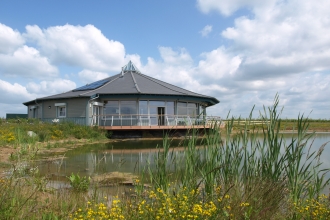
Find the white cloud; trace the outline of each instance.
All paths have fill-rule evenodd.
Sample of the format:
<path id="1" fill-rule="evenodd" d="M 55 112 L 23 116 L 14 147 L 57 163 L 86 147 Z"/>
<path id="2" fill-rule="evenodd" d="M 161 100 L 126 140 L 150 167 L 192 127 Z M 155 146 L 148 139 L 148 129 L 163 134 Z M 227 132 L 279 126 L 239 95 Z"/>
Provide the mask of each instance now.
<path id="1" fill-rule="evenodd" d="M 30 25 L 26 26 L 26 34 L 23 35 L 28 39 L 36 42 L 39 47 L 41 52 L 48 57 L 53 63 L 77 66 L 94 71 L 106 72 L 107 71 L 118 71 L 124 64 L 125 50 L 124 46 L 120 42 L 108 39 L 103 35 L 101 31 L 92 25 L 80 26 L 75 26 L 67 24 L 63 26 L 48 27 L 50 28 L 42 30 L 36 25 L 32 26 Z"/>
<path id="2" fill-rule="evenodd" d="M 179 52 L 173 50 L 172 48 L 168 47 L 159 47 L 159 51 L 162 59 L 163 59 L 165 63 L 173 65 L 180 65 L 178 66 L 187 65 L 191 65 L 191 64 L 193 61 L 191 57 L 187 51 L 183 48 L 181 48 Z"/>
<path id="3" fill-rule="evenodd" d="M 82 71 L 78 73 L 79 77 L 82 82 L 86 84 L 89 83 L 104 79 L 105 78 L 109 77 L 109 75 L 108 74 L 103 72 L 99 72 L 87 70 L 82 70 Z"/>
<path id="4" fill-rule="evenodd" d="M 274 77 L 313 71 L 322 71 L 330 68 L 330 63 L 328 62 L 330 55 L 330 39 L 326 37 L 330 35 L 330 20 L 326 19 L 330 8 L 330 4 L 327 0 L 319 4 L 307 0 L 305 1 L 295 1 L 279 2 L 261 10 L 259 6 L 255 6 L 253 18 L 243 17 L 235 19 L 235 27 L 230 27 L 222 32 L 222 36 L 232 41 L 232 46 L 231 50 L 239 53 L 243 60 L 238 76 L 246 78 Z"/>
<path id="5" fill-rule="evenodd" d="M 25 41 L 18 31 L 14 30 L 11 28 L 5 25 L 0 23 L 0 54 L 3 53 L 5 54 L 10 53 L 14 51 L 19 47 L 24 44 Z"/>
<path id="6" fill-rule="evenodd" d="M 202 74 L 203 76 L 207 76 L 210 78 L 216 79 L 220 79 L 224 77 L 231 77 L 229 76 L 235 73 L 235 72 L 239 67 L 241 62 L 241 58 L 238 56 L 234 56 L 227 53 L 224 47 L 221 47 L 217 49 L 210 52 L 206 52 L 201 55 L 204 59 L 199 61 L 198 69 L 199 69 L 198 74 Z"/>
<path id="7" fill-rule="evenodd" d="M 12 83 L 14 84 L 1 80 L 0 78 L 0 95 L 1 93 L 0 99 L 0 103 L 6 104 L 10 104 L 23 103 L 23 102 L 28 100 L 33 99 L 33 94 L 29 93 L 25 87 L 17 83 Z"/>
<path id="8" fill-rule="evenodd" d="M 0 117 L 5 117 L 5 113 L 26 113 L 26 107 L 22 103 L 33 100 L 37 98 L 43 97 L 60 93 L 68 91 L 76 88 L 75 82 L 69 80 L 63 79 L 56 79 L 49 81 L 42 81 L 38 83 L 34 82 L 28 82 L 25 86 L 18 83 L 11 83 L 0 79 Z"/>
<path id="9" fill-rule="evenodd" d="M 42 81 L 38 83 L 32 82 L 27 83 L 26 86 L 22 85 L 18 83 L 11 83 L 0 79 L 0 103 L 5 104 L 14 104 L 26 102 L 34 99 L 64 92 L 74 89 L 77 85 L 75 83 L 69 80 L 63 79 L 55 79 L 51 81 Z"/>
<path id="10" fill-rule="evenodd" d="M 304 72 L 299 75 L 295 74 L 290 75 L 267 77 L 260 77 L 256 79 L 238 79 L 236 75 L 242 61 L 240 57 L 231 55 L 233 54 L 222 47 L 212 51 L 201 54 L 201 59 L 196 66 L 192 61 L 188 52 L 183 49 L 176 51 L 168 47 L 159 47 L 162 59 L 157 61 L 152 58 L 148 58 L 147 64 L 142 67 L 142 72 L 146 74 L 164 81 L 187 89 L 191 91 L 216 97 L 222 103 L 209 109 L 208 111 L 210 115 L 218 115 L 225 117 L 229 111 L 236 116 L 248 117 L 251 109 L 255 105 L 254 117 L 258 117 L 263 105 L 268 106 L 272 105 L 276 93 L 280 94 L 280 107 L 284 106 L 284 117 L 295 118 L 301 113 L 309 114 L 313 110 L 311 117 L 316 118 L 322 118 L 329 117 L 328 111 L 330 104 L 327 97 L 330 92 L 330 77 L 321 73 L 314 73 Z"/>
<path id="11" fill-rule="evenodd" d="M 52 95 L 65 92 L 72 90 L 76 87 L 76 83 L 70 80 L 64 79 L 55 79 L 51 81 L 42 81 L 38 83 L 33 82 L 27 83 L 26 88 L 29 93 L 36 94 L 37 97 L 34 98 L 44 97 L 50 95 Z M 28 101 L 30 100 L 25 100 Z"/>
<path id="12" fill-rule="evenodd" d="M 235 16 L 234 12 L 243 8 L 240 14 L 245 13 L 246 16 L 236 17 L 233 26 L 225 28 L 220 37 L 225 38 L 229 46 L 218 45 L 215 49 L 201 53 L 199 59 L 194 60 L 185 48 L 175 49 L 168 47 L 159 47 L 160 61 L 150 57 L 145 65 L 141 63 L 141 57 L 137 54 L 125 54 L 125 48 L 120 42 L 109 40 L 98 29 L 91 25 L 83 26 L 65 25 L 41 29 L 37 26 L 26 26 L 26 32 L 23 36 L 27 42 L 36 42 L 37 48 L 26 45 L 18 32 L 6 26 L 0 27 L 11 33 L 10 38 L 0 38 L 0 43 L 9 42 L 7 47 L 3 47 L 0 53 L 0 72 L 18 76 L 39 76 L 43 71 L 46 76 L 56 77 L 54 81 L 58 79 L 56 67 L 52 66 L 61 64 L 74 66 L 82 70 L 78 75 L 82 81 L 88 83 L 107 77 L 107 72 L 115 71 L 117 73 L 130 59 L 145 74 L 198 93 L 214 96 L 220 100 L 220 104 L 210 109 L 211 114 L 225 117 L 230 109 L 234 115 L 247 116 L 253 105 L 257 105 L 257 110 L 261 109 L 263 105 L 270 106 L 277 92 L 280 96 L 280 104 L 285 106 L 285 113 L 287 117 L 297 117 L 299 112 L 309 113 L 313 109 L 312 118 L 330 118 L 328 94 L 330 94 L 329 76 L 330 70 L 330 20 L 328 14 L 330 7 L 330 1 L 321 0 L 315 5 L 315 1 L 307 0 L 302 1 L 294 0 L 286 1 L 236 0 L 230 1 L 198 0 L 197 3 L 200 10 L 205 13 L 216 11 L 226 16 L 231 15 Z M 75 88 L 69 81 L 58 87 L 49 80 L 38 83 L 28 83 L 26 87 L 12 83 L 6 84 L 6 93 L 0 90 L 9 97 L 10 88 L 17 87 L 26 101 L 39 97 L 45 96 L 47 92 L 54 94 Z"/>
<path id="13" fill-rule="evenodd" d="M 195 83 L 195 79 L 193 77 L 194 68 L 192 59 L 188 52 L 184 49 L 180 49 L 178 52 L 169 47 L 158 47 L 162 59 L 161 61 L 157 61 L 152 58 L 148 57 L 148 63 L 144 66 L 139 69 L 145 74 L 150 75 L 150 76 L 164 81 L 178 86 L 185 87 Z"/>
<path id="14" fill-rule="evenodd" d="M 203 37 L 207 37 L 212 31 L 212 27 L 213 29 L 212 25 L 206 25 L 200 32 Z"/>
<path id="15" fill-rule="evenodd" d="M 143 68 L 142 65 L 141 61 L 141 57 L 137 54 L 127 54 L 125 58 L 125 65 L 130 61 L 132 61 L 135 66 L 141 71 L 141 68 Z"/>
<path id="16" fill-rule="evenodd" d="M 272 4 L 275 0 L 266 0 L 268 1 L 260 0 L 233 0 L 229 1 L 225 0 L 197 0 L 197 7 L 204 13 L 208 13 L 212 11 L 217 11 L 226 16 L 230 15 L 239 9 L 243 7 L 250 7 L 255 5 L 259 5 L 259 7 L 266 5 Z"/>
<path id="17" fill-rule="evenodd" d="M 40 55 L 39 51 L 32 47 L 29 47 L 24 45 L 12 53 L 14 54 L 0 54 L 0 73 L 5 74 L 3 75 L 17 76 L 31 78 L 31 77 L 46 78 L 57 76 L 58 72 L 57 68 L 49 63 L 49 61 L 47 58 Z"/>
<path id="18" fill-rule="evenodd" d="M 27 107 L 22 104 L 10 104 L 0 103 L 0 118 L 4 117 L 4 118 L 6 117 L 6 113 L 10 113 L 25 114 L 27 113 Z"/>

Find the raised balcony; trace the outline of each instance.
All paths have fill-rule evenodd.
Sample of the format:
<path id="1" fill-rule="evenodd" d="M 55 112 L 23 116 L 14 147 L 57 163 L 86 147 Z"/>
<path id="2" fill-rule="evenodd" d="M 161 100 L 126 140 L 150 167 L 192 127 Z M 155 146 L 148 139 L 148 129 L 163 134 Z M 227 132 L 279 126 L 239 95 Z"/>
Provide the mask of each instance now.
<path id="1" fill-rule="evenodd" d="M 178 129 L 205 128 L 209 128 L 215 123 L 220 125 L 222 121 L 220 117 L 212 116 L 204 116 L 194 117 L 187 115 L 140 115 L 136 114 L 126 115 L 94 115 L 86 119 L 85 117 L 76 117 L 54 118 L 45 118 L 41 120 L 48 123 L 71 122 L 76 124 L 85 125 L 98 126 L 103 128 L 107 130 L 139 130 L 162 129 Z"/>
<path id="2" fill-rule="evenodd" d="M 202 128 L 210 128 L 213 123 L 221 123 L 221 118 L 219 117 L 208 116 L 192 117 L 188 115 L 139 115 L 135 114 L 127 115 L 120 115 L 93 115 L 90 119 L 91 125 L 98 126 L 102 127 L 107 130 L 137 130 L 160 129 L 179 129 Z"/>

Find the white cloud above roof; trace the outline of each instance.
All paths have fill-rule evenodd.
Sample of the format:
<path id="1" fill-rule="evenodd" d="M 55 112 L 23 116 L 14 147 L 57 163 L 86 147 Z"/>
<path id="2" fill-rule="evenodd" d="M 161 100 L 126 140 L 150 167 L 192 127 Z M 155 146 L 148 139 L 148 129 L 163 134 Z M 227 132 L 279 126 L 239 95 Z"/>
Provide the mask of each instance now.
<path id="1" fill-rule="evenodd" d="M 85 84 L 91 83 L 108 77 L 110 76 L 106 73 L 102 72 L 98 72 L 84 69 L 78 73 L 78 75 L 81 81 Z"/>
<path id="2" fill-rule="evenodd" d="M 79 66 L 83 68 L 95 71 L 117 71 L 124 65 L 125 49 L 123 44 L 117 41 L 110 40 L 103 35 L 101 31 L 92 25 L 80 26 L 75 26 L 67 24 L 62 26 L 53 26 L 43 30 L 36 25 L 26 25 L 26 33 L 23 35 L 29 40 L 36 43 L 38 45 L 38 49 L 54 63 L 57 64 L 63 64 L 75 66 Z"/>
<path id="3" fill-rule="evenodd" d="M 29 82 L 26 86 L 26 88 L 29 93 L 35 94 L 38 96 L 34 98 L 37 98 L 52 95 L 69 91 L 75 88 L 76 87 L 76 83 L 70 80 L 66 79 L 55 79 L 51 81 L 42 81 L 38 83 L 33 82 Z"/>
<path id="4" fill-rule="evenodd" d="M 6 81 L 0 79 L 0 103 L 3 104 L 11 104 L 22 103 L 26 101 L 27 100 L 33 99 L 34 97 L 32 94 L 27 91 L 26 87 L 23 86 L 17 83 L 10 83 Z"/>
<path id="5" fill-rule="evenodd" d="M 40 55 L 39 51 L 32 47 L 29 47 L 25 45 L 20 47 L 12 53 L 0 54 L 0 72 L 3 72 L 4 75 L 17 76 L 25 78 L 30 78 L 37 77 L 42 79 L 45 78 L 55 77 L 58 75 L 58 71 L 57 67 L 51 64 L 50 63 L 47 57 Z"/>

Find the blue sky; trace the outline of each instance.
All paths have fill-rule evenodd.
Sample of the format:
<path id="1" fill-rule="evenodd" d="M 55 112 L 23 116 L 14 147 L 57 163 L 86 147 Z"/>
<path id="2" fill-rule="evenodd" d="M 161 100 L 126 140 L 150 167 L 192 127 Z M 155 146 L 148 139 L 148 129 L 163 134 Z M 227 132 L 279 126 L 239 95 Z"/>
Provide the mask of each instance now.
<path id="1" fill-rule="evenodd" d="M 239 1 L 205 0 L 125 1 L 13 1 L 0 2 L 0 94 L 0 117 L 5 117 L 5 113 L 26 113 L 26 108 L 22 103 L 36 98 L 71 90 L 84 84 L 118 73 L 123 65 L 132 60 L 144 74 L 160 79 L 192 91 L 216 97 L 221 103 L 209 109 L 209 114 L 225 117 L 229 111 L 235 116 L 247 117 L 254 104 L 256 105 L 255 118 L 263 105 L 270 106 L 277 92 L 280 97 L 280 103 L 284 108 L 282 118 L 296 118 L 300 112 L 313 118 L 330 118 L 330 52 L 330 18 L 328 14 L 330 6 L 327 0 L 320 0 L 318 4 L 310 0 L 271 0 L 267 1 L 257 0 Z"/>

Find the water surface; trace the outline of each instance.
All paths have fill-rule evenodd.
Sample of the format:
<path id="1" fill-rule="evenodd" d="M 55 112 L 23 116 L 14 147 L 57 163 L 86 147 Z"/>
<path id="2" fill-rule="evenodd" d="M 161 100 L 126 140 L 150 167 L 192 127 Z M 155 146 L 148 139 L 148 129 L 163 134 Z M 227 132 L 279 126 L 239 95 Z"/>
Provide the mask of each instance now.
<path id="1" fill-rule="evenodd" d="M 82 176 L 90 176 L 114 172 L 134 173 L 136 174 L 143 171 L 143 168 L 150 163 L 153 167 L 153 162 L 159 147 L 161 147 L 163 140 L 159 139 L 160 140 L 130 139 L 132 140 L 114 141 L 103 144 L 90 144 L 56 155 L 43 155 L 46 157 L 51 157 L 50 160 L 38 162 L 37 166 L 41 174 L 49 177 L 50 179 L 60 181 L 66 180 L 66 176 L 68 176 L 72 173 L 78 173 Z M 311 145 L 311 151 L 317 151 L 325 143 L 330 141 L 330 133 L 316 133 L 314 140 L 309 141 L 308 145 Z M 321 159 L 323 163 L 322 167 L 326 168 L 330 168 L 330 142 L 325 147 Z M 171 142 L 171 146 L 179 150 L 174 153 L 180 154 L 180 151 L 185 143 L 184 139 L 173 139 Z M 284 134 L 285 140 L 288 144 L 292 138 L 292 134 Z"/>

